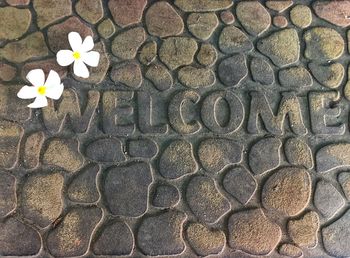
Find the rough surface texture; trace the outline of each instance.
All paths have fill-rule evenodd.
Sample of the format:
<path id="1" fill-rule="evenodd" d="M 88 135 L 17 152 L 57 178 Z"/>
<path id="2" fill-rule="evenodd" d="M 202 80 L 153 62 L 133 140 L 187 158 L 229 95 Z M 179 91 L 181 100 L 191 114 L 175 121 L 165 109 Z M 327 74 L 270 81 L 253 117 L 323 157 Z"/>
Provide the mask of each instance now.
<path id="1" fill-rule="evenodd" d="M 174 257 L 179 258 L 212 257 L 224 258 L 281 257 L 325 258 L 350 256 L 350 145 L 349 134 L 350 66 L 350 1 L 314 0 L 268 0 L 264 1 L 230 0 L 0 0 L 0 257 L 141 257 Z M 26 76 L 32 69 L 43 69 L 46 76 L 53 69 L 59 74 L 65 88 L 60 100 L 50 100 L 47 107 L 40 109 L 27 109 L 32 100 L 20 100 L 16 94 L 23 85 L 31 85 Z M 72 65 L 62 67 L 57 63 L 56 54 L 60 49 L 71 49 L 67 36 L 73 30 L 83 37 L 92 36 L 95 50 L 101 54 L 98 66 L 89 68 L 90 78 L 81 78 L 74 75 Z"/>

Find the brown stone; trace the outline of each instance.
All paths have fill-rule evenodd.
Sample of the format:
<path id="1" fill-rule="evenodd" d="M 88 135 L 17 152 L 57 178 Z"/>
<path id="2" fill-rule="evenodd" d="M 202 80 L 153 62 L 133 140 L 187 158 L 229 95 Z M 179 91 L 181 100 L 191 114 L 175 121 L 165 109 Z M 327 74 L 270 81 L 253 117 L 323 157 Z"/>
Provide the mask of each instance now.
<path id="1" fill-rule="evenodd" d="M 151 64 L 156 58 L 157 56 L 157 45 L 155 41 L 149 41 L 151 42 L 147 42 L 142 48 L 139 55 L 139 60 L 142 64 L 147 65 Z"/>
<path id="2" fill-rule="evenodd" d="M 27 179 L 23 187 L 20 201 L 21 203 L 21 209 L 24 216 L 34 222 L 41 227 L 45 227 L 52 223 L 55 219 L 59 217 L 63 207 L 62 193 L 63 183 L 64 181 L 63 176 L 58 173 L 51 173 L 47 175 L 39 174 L 41 175 L 36 174 L 27 178 Z"/>
<path id="3" fill-rule="evenodd" d="M 29 59 L 47 56 L 48 54 L 48 49 L 45 42 L 43 34 L 40 32 L 35 32 L 30 34 L 21 40 L 9 43 L 4 47 L 0 49 L 0 58 L 2 57 L 10 61 L 17 63 L 22 63 Z"/>
<path id="4" fill-rule="evenodd" d="M 233 24 L 235 22 L 235 18 L 231 11 L 226 10 L 220 13 L 220 18 L 223 23 L 227 25 Z"/>
<path id="5" fill-rule="evenodd" d="M 302 250 L 298 247 L 294 245 L 290 244 L 282 244 L 279 248 L 278 252 L 279 252 L 280 255 L 286 256 L 294 258 L 302 257 L 303 255 L 303 254 Z"/>
<path id="6" fill-rule="evenodd" d="M 56 21 L 72 14 L 72 11 L 71 0 L 33 0 L 33 5 L 37 15 L 37 21 L 39 28 L 43 28 L 50 24 L 54 23 Z"/>
<path id="7" fill-rule="evenodd" d="M 139 23 L 141 20 L 144 9 L 147 3 L 147 0 L 109 0 L 108 5 L 109 9 L 117 25 L 124 27 L 134 24 Z"/>
<path id="8" fill-rule="evenodd" d="M 97 29 L 100 36 L 106 39 L 111 37 L 116 31 L 115 25 L 114 24 L 111 19 L 107 18 L 109 19 L 105 19 L 104 21 L 99 24 Z"/>
<path id="9" fill-rule="evenodd" d="M 181 17 L 172 6 L 168 3 L 164 1 L 155 2 L 147 11 L 145 18 L 146 25 L 149 33 L 152 35 L 160 37 L 176 36 L 182 33 L 184 28 L 184 24 Z"/>
<path id="10" fill-rule="evenodd" d="M 30 0 L 6 0 L 7 3 L 12 6 L 28 5 L 30 2 Z"/>
<path id="11" fill-rule="evenodd" d="M 206 68 L 198 68 L 191 66 L 185 66 L 180 69 L 178 73 L 178 78 L 181 83 L 186 86 L 192 88 L 200 88 L 212 86 L 215 83 L 216 79 L 215 74 L 212 69 Z"/>
<path id="12" fill-rule="evenodd" d="M 311 181 L 309 173 L 304 169 L 296 167 L 287 167 L 278 170 L 268 179 L 263 187 L 262 196 L 262 203 L 265 208 L 270 210 L 277 211 L 289 216 L 294 216 L 298 214 L 305 209 L 309 201 L 311 194 Z"/>
<path id="13" fill-rule="evenodd" d="M 175 5 L 177 6 L 181 9 L 186 12 L 208 12 L 212 11 L 212 12 L 221 10 L 226 9 L 233 5 L 233 1 L 231 0 L 222 0 L 218 1 L 206 0 L 175 0 Z"/>
<path id="14" fill-rule="evenodd" d="M 79 0 L 75 7 L 76 11 L 80 17 L 84 19 L 86 21 L 92 24 L 96 24 L 98 21 L 102 19 L 104 14 L 101 0 Z"/>
<path id="15" fill-rule="evenodd" d="M 218 25 L 219 23 L 218 19 L 215 13 L 193 13 L 188 16 L 187 23 L 188 28 L 191 33 L 196 37 L 200 39 L 205 40 L 209 39 Z"/>
<path id="16" fill-rule="evenodd" d="M 284 11 L 292 5 L 293 5 L 293 0 L 269 0 L 265 3 L 268 8 L 279 12 L 283 12 Z"/>
<path id="17" fill-rule="evenodd" d="M 5 216 L 14 209 L 16 208 L 16 202 L 17 204 L 16 195 L 16 178 L 12 175 L 5 173 L 0 173 L 0 217 L 4 217 Z M 0 247 L 1 249 L 1 244 Z"/>
<path id="18" fill-rule="evenodd" d="M 17 72 L 17 69 L 14 67 L 5 63 L 0 63 L 0 80 L 7 81 L 11 81 L 15 76 Z"/>
<path id="19" fill-rule="evenodd" d="M 276 224 L 272 223 L 269 219 L 268 220 L 261 209 L 253 209 L 255 210 L 242 211 L 234 214 L 229 218 L 228 225 L 229 239 L 228 243 L 232 248 L 240 250 L 253 255 L 266 255 L 270 253 L 277 245 L 281 238 L 282 233 L 280 227 Z"/>
<path id="20" fill-rule="evenodd" d="M 171 74 L 167 69 L 167 68 L 162 65 L 158 64 L 152 64 L 147 71 L 145 75 L 146 78 L 150 80 L 157 89 L 161 91 L 167 90 L 171 88 L 173 84 L 173 79 Z"/>
<path id="21" fill-rule="evenodd" d="M 285 28 L 288 24 L 288 23 L 287 19 L 283 16 L 281 15 L 277 15 L 279 16 L 275 16 L 273 19 L 273 22 L 274 26 L 281 28 Z"/>
<path id="22" fill-rule="evenodd" d="M 39 161 L 41 149 L 42 146 L 44 141 L 44 137 L 45 137 L 43 132 L 39 131 L 32 134 L 27 137 L 25 142 L 24 149 L 24 153 L 23 162 L 25 167 L 31 169 L 36 167 L 39 165 Z"/>
<path id="23" fill-rule="evenodd" d="M 82 155 L 78 151 L 78 142 L 73 139 L 57 139 L 55 138 L 50 140 L 43 154 L 43 164 L 57 166 L 64 169 L 69 172 L 74 172 L 78 170 L 82 166 L 84 161 Z"/>
<path id="24" fill-rule="evenodd" d="M 307 213 L 301 218 L 299 219 L 290 220 L 288 223 L 288 232 L 293 241 L 299 246 L 302 247 L 312 248 L 316 246 L 318 242 L 317 237 L 317 232 L 319 228 L 320 225 L 319 218 L 316 212 L 312 211 Z"/>
<path id="25" fill-rule="evenodd" d="M 68 34 L 73 31 L 78 32 L 84 41 L 84 37 L 90 36 L 88 35 L 93 36 L 93 33 L 90 27 L 83 23 L 79 18 L 75 17 L 70 17 L 63 22 L 52 26 L 48 29 L 47 36 L 48 34 L 48 40 L 50 49 L 54 52 L 58 52 L 59 50 L 66 49 L 71 49 L 68 39 Z"/>
<path id="26" fill-rule="evenodd" d="M 212 45 L 208 43 L 203 43 L 201 46 L 199 51 L 197 55 L 197 59 L 199 63 L 205 66 L 213 66 L 217 59 L 217 52 L 216 48 Z"/>
<path id="27" fill-rule="evenodd" d="M 350 18 L 349 20 L 350 12 L 350 2 L 348 1 L 317 1 L 313 4 L 313 8 L 316 14 L 321 18 L 331 23 L 341 27 L 346 27 L 350 25 Z"/>
<path id="28" fill-rule="evenodd" d="M 23 134 L 23 129 L 22 127 L 15 123 L 0 120 L 0 167 L 4 168 L 8 168 L 8 169 L 14 166 L 17 161 L 17 158 L 20 140 Z"/>
<path id="29" fill-rule="evenodd" d="M 144 29 L 141 27 L 136 27 L 121 33 L 116 36 L 113 41 L 112 44 L 111 49 L 112 47 L 112 53 L 116 56 L 122 59 L 132 59 L 136 57 L 137 51 L 141 45 L 142 45 L 146 38 L 146 34 Z"/>
<path id="30" fill-rule="evenodd" d="M 312 13 L 309 7 L 305 5 L 296 5 L 290 12 L 290 17 L 293 24 L 301 28 L 304 28 L 309 27 L 312 21 Z"/>
<path id="31" fill-rule="evenodd" d="M 119 83 L 121 83 L 131 88 L 138 88 L 141 86 L 142 80 L 142 75 L 140 67 L 138 63 L 134 62 L 130 63 L 124 63 L 118 66 L 115 66 L 111 72 L 111 78 L 114 82 Z"/>
<path id="32" fill-rule="evenodd" d="M 0 40 L 11 40 L 16 39 L 22 36 L 28 29 L 30 25 L 31 21 L 31 12 L 27 9 L 20 9 L 12 7 L 3 7 L 5 8 L 0 8 Z"/>

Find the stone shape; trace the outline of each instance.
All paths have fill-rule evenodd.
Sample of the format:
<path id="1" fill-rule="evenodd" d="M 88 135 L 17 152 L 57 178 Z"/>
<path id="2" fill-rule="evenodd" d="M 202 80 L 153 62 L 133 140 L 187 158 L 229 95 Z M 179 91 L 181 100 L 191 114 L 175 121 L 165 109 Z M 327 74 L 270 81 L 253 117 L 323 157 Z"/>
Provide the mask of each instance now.
<path id="1" fill-rule="evenodd" d="M 189 206 L 191 210 L 200 221 L 210 224 L 215 223 L 224 215 L 230 210 L 231 206 L 227 199 L 220 193 L 215 185 L 214 181 L 210 178 L 205 176 L 194 176 L 190 181 L 187 187 L 186 192 L 186 199 Z"/>
<path id="2" fill-rule="evenodd" d="M 57 166 L 64 169 L 69 172 L 74 172 L 78 170 L 83 164 L 84 160 L 82 155 L 78 151 L 78 141 L 74 139 L 63 139 L 53 138 L 55 139 L 50 139 L 48 144 L 44 152 L 43 157 L 43 163 L 46 165 L 50 165 Z"/>
<path id="3" fill-rule="evenodd" d="M 60 50 L 67 49 L 71 49 L 68 39 L 68 34 L 73 31 L 78 32 L 83 39 L 88 36 L 92 36 L 94 35 L 90 27 L 83 23 L 79 18 L 75 17 L 70 17 L 61 23 L 50 26 L 47 32 L 48 41 L 50 49 L 55 53 Z M 42 0 L 45 1 L 47 0 Z"/>
<path id="4" fill-rule="evenodd" d="M 82 82 L 94 84 L 98 84 L 102 82 L 105 78 L 110 65 L 109 56 L 109 55 L 106 50 L 105 45 L 101 40 L 100 42 L 96 43 L 93 49 L 95 51 L 99 52 L 100 54 L 100 58 L 99 63 L 97 67 L 88 67 L 89 71 L 90 71 L 90 75 L 88 78 L 84 78 L 74 75 L 73 75 L 75 79 Z"/>
<path id="5" fill-rule="evenodd" d="M 335 257 L 346 257 L 350 256 L 350 210 L 347 210 L 344 215 L 343 215 L 338 219 L 329 225 L 322 229 L 322 233 L 323 243 L 326 250 L 329 254 Z"/>
<path id="6" fill-rule="evenodd" d="M 49 233 L 47 237 L 47 247 L 50 253 L 55 257 L 65 257 L 80 256 L 87 252 L 89 245 L 91 235 L 95 227 L 102 218 L 102 210 L 96 207 L 77 207 L 72 209 L 66 214 L 61 222 L 51 231 Z"/>
<path id="7" fill-rule="evenodd" d="M 140 27 L 136 27 L 123 32 L 117 35 L 112 42 L 112 53 L 116 56 L 122 59 L 127 59 L 127 60 L 135 58 L 138 50 L 139 48 L 144 42 L 146 38 L 145 30 L 144 29 Z"/>
<path id="8" fill-rule="evenodd" d="M 301 218 L 297 219 L 289 220 L 287 226 L 289 234 L 294 243 L 301 247 L 314 248 L 318 242 L 317 235 L 320 225 L 319 218 L 316 212 L 310 211 L 302 216 Z"/>
<path id="9" fill-rule="evenodd" d="M 311 179 L 309 173 L 305 169 L 297 167 L 286 167 L 278 170 L 271 176 L 267 180 L 263 187 L 262 194 L 262 203 L 265 208 L 269 210 L 277 211 L 285 215 L 289 216 L 293 216 L 297 215 L 304 210 L 309 202 L 311 194 Z"/>
<path id="10" fill-rule="evenodd" d="M 11 42 L 7 44 L 2 48 L 0 48 L 0 58 L 4 58 L 12 62 L 18 63 L 22 63 L 30 59 L 43 57 L 48 55 L 48 49 L 45 42 L 43 34 L 40 32 L 35 32 L 30 34 L 24 38 L 18 41 Z"/>
<path id="11" fill-rule="evenodd" d="M 348 77 L 347 77 L 348 79 L 344 87 L 344 95 L 348 101 L 349 99 L 350 101 L 350 66 L 349 64 L 347 73 Z M 350 30 L 348 33 L 348 39 L 350 39 Z M 350 46 L 350 43 L 349 44 Z M 349 48 L 350 50 L 350 47 Z"/>
<path id="12" fill-rule="evenodd" d="M 328 219 L 332 217 L 345 205 L 345 201 L 342 196 L 341 194 L 332 184 L 322 180 L 317 183 L 313 202 L 318 211 L 326 218 Z"/>
<path id="13" fill-rule="evenodd" d="M 131 162 L 123 165 L 112 167 L 106 171 L 103 186 L 103 191 L 110 211 L 114 215 L 133 217 L 138 217 L 142 215 L 146 212 L 149 192 L 149 185 L 153 182 L 150 165 L 144 162 Z"/>
<path id="14" fill-rule="evenodd" d="M 148 32 L 152 35 L 160 37 L 165 37 L 174 36 L 178 35 L 182 33 L 184 28 L 184 24 L 181 17 L 172 6 L 168 3 L 164 1 L 154 2 L 147 11 L 145 17 L 145 21 L 147 28 Z"/>
<path id="15" fill-rule="evenodd" d="M 258 186 L 257 182 L 254 177 L 250 174 L 246 168 L 240 166 L 238 167 L 230 168 L 226 173 L 223 179 L 222 183 L 225 190 L 242 204 L 245 205 L 248 203 L 256 191 Z"/>
<path id="16" fill-rule="evenodd" d="M 228 232 L 229 238 L 228 242 L 231 247 L 253 255 L 266 255 L 270 253 L 277 245 L 281 238 L 282 234 L 280 227 L 276 224 L 272 223 L 269 219 L 268 220 L 261 209 L 255 209 L 235 213 L 229 218 L 228 225 Z"/>
<path id="17" fill-rule="evenodd" d="M 175 140 L 168 145 L 161 155 L 159 161 L 159 173 L 164 177 L 168 179 L 175 179 L 179 178 L 188 174 L 194 173 L 198 170 L 198 166 L 193 154 L 193 149 L 192 145 L 188 142 L 184 140 Z"/>
<path id="18" fill-rule="evenodd" d="M 271 23 L 271 19 L 270 15 L 264 7 L 259 1 L 244 1 L 238 3 L 236 7 L 236 14 L 237 18 L 248 33 L 254 36 L 258 36 L 268 29 Z"/>
<path id="19" fill-rule="evenodd" d="M 312 13 L 309 7 L 305 5 L 295 5 L 290 12 L 290 18 L 293 24 L 300 28 L 307 28 L 312 22 Z"/>
<path id="20" fill-rule="evenodd" d="M 189 30 L 193 35 L 199 39 L 205 40 L 209 39 L 215 30 L 219 23 L 218 19 L 215 13 L 192 13 L 188 16 L 187 21 L 187 26 Z"/>
<path id="21" fill-rule="evenodd" d="M 243 52 L 249 51 L 253 49 L 253 45 L 251 41 L 249 39 L 247 35 L 238 28 L 234 26 L 226 26 L 228 27 L 224 27 L 224 28 L 220 34 L 219 39 L 219 47 L 221 51 L 227 54 L 229 54 Z"/>
<path id="22" fill-rule="evenodd" d="M 154 194 L 152 202 L 153 206 L 161 208 L 169 208 L 175 206 L 176 206 L 180 199 L 180 195 L 179 191 L 175 186 L 168 184 L 162 184 L 157 186 Z"/>
<path id="23" fill-rule="evenodd" d="M 220 18 L 223 23 L 227 25 L 233 24 L 235 22 L 235 18 L 231 11 L 227 10 L 220 12 Z"/>
<path id="24" fill-rule="evenodd" d="M 4 63 L 0 63 L 0 80 L 5 81 L 11 81 L 15 76 L 17 72 L 16 66 L 15 68 L 14 66 Z"/>
<path id="25" fill-rule="evenodd" d="M 330 144 L 321 148 L 316 154 L 316 164 L 317 172 L 328 172 L 338 168 L 343 168 L 350 167 L 350 152 L 348 151 L 350 148 L 350 144 L 342 143 L 338 143 L 340 144 Z"/>
<path id="26" fill-rule="evenodd" d="M 303 166 L 307 169 L 312 169 L 314 165 L 312 152 L 309 146 L 303 140 L 296 138 L 291 138 L 286 141 L 286 142 L 284 146 L 284 149 L 286 157 L 289 163 L 296 166 Z"/>
<path id="27" fill-rule="evenodd" d="M 29 177 L 25 183 L 23 187 L 20 201 L 21 203 L 21 210 L 24 216 L 38 225 L 43 228 L 54 222 L 58 218 L 61 213 L 63 207 L 62 192 L 63 185 L 64 181 L 63 176 L 58 173 L 51 173 L 47 175 L 41 174 L 36 174 Z"/>
<path id="28" fill-rule="evenodd" d="M 276 16 L 273 19 L 273 25 L 279 28 L 284 28 L 288 26 L 288 21 L 284 16 L 280 15 Z"/>
<path id="29" fill-rule="evenodd" d="M 154 41 L 149 41 L 151 42 L 147 42 L 142 48 L 139 55 L 139 60 L 142 64 L 146 65 L 150 65 L 156 58 L 157 56 L 157 43 Z"/>
<path id="30" fill-rule="evenodd" d="M 121 83 L 124 85 L 133 89 L 139 88 L 141 86 L 142 82 L 142 76 L 141 69 L 139 64 L 135 62 L 127 62 L 116 66 L 114 66 L 111 72 L 111 79 L 116 83 Z"/>
<path id="31" fill-rule="evenodd" d="M 28 29 L 30 25 L 31 21 L 31 12 L 27 9 L 22 9 L 11 7 L 4 7 L 0 9 L 0 40 L 11 40 L 20 38 Z"/>
<path id="32" fill-rule="evenodd" d="M 30 62 L 25 63 L 22 68 L 21 71 L 21 77 L 26 81 L 26 77 L 29 72 L 30 71 L 36 69 L 42 69 L 47 77 L 48 73 L 49 75 L 50 70 L 52 70 L 56 71 L 59 75 L 61 79 L 64 79 L 66 76 L 69 68 L 58 65 L 56 58 L 48 58 L 50 59 L 36 61 Z"/>
<path id="33" fill-rule="evenodd" d="M 97 30 L 99 34 L 102 38 L 107 39 L 111 37 L 116 31 L 116 30 L 115 26 L 111 19 L 108 18 L 103 21 L 98 25 Z"/>
<path id="34" fill-rule="evenodd" d="M 37 17 L 37 23 L 40 29 L 44 28 L 48 25 L 53 23 L 63 18 L 72 14 L 72 5 L 70 0 L 33 0 L 33 6 L 35 10 Z"/>
<path id="35" fill-rule="evenodd" d="M 266 6 L 270 9 L 274 10 L 278 12 L 282 12 L 289 8 L 289 7 L 293 5 L 293 0 L 267 0 L 265 3 Z"/>
<path id="36" fill-rule="evenodd" d="M 92 165 L 81 170 L 73 179 L 69 184 L 67 188 L 67 195 L 69 199 L 75 202 L 86 203 L 92 203 L 97 201 L 99 197 L 99 194 L 97 190 L 96 183 L 96 177 L 99 170 L 99 165 Z M 112 148 L 108 150 L 113 150 Z"/>
<path id="37" fill-rule="evenodd" d="M 2 173 L 0 173 L 0 217 L 4 217 L 16 207 L 16 178 L 13 176 L 8 174 Z M 0 246 L 0 250 L 2 250 L 1 247 L 1 243 Z"/>
<path id="38" fill-rule="evenodd" d="M 274 71 L 273 70 L 268 62 L 261 58 L 253 58 L 250 64 L 250 68 L 253 80 L 264 85 L 270 85 L 274 83 L 275 79 Z"/>
<path id="39" fill-rule="evenodd" d="M 40 236 L 37 231 L 30 227 L 22 223 L 14 218 L 10 218 L 5 221 L 0 222 L 0 248 L 2 256 L 31 256 L 36 254 L 39 252 L 41 245 L 41 240 Z"/>
<path id="40" fill-rule="evenodd" d="M 23 100 L 18 98 L 17 95 L 18 91 L 24 86 L 22 85 L 0 85 L 0 124 L 3 124 L 2 119 L 14 121 L 21 122 L 27 121 L 31 116 L 31 109 L 25 107 L 33 100 Z M 8 132 L 5 131 L 5 137 Z M 1 138 L 1 131 L 0 136 Z"/>
<path id="41" fill-rule="evenodd" d="M 157 144 L 153 140 L 146 138 L 141 138 L 137 139 L 132 139 L 127 141 L 127 152 L 131 157 L 152 158 L 156 156 L 158 152 L 158 148 Z"/>
<path id="42" fill-rule="evenodd" d="M 17 162 L 20 140 L 23 134 L 23 128 L 16 123 L 11 122 L 3 120 L 0 120 L 0 167 L 9 169 L 13 167 Z"/>
<path id="43" fill-rule="evenodd" d="M 350 2 L 348 1 L 331 1 L 327 0 L 329 1 L 318 1 L 314 2 L 313 7 L 314 10 L 317 15 L 321 18 L 331 23 L 341 27 L 346 27 L 350 25 L 350 18 L 349 20 L 350 12 Z"/>
<path id="44" fill-rule="evenodd" d="M 227 86 L 232 87 L 232 86 L 236 86 L 247 76 L 248 72 L 245 55 L 241 54 L 236 54 L 235 56 L 229 57 L 225 59 L 219 64 L 218 69 L 218 76 L 222 83 Z"/>
<path id="45" fill-rule="evenodd" d="M 210 172 L 218 173 L 228 166 L 234 164 L 240 163 L 242 160 L 243 147 L 234 141 L 229 139 L 219 138 L 213 138 L 211 139 L 207 139 L 200 142 L 198 149 L 198 156 L 202 166 L 206 170 Z"/>
<path id="46" fill-rule="evenodd" d="M 75 9 L 79 16 L 89 23 L 94 24 L 95 24 L 100 20 L 103 18 L 104 14 L 103 10 L 103 6 L 101 0 L 79 0 L 79 2 L 75 5 Z"/>
<path id="47" fill-rule="evenodd" d="M 215 74 L 212 69 L 206 68 L 197 68 L 193 66 L 185 66 L 178 71 L 178 78 L 181 83 L 182 84 L 188 87 L 196 89 L 196 88 L 200 88 L 207 87 L 214 85 L 214 84 L 216 80 Z"/>
<path id="48" fill-rule="evenodd" d="M 339 87 L 343 79 L 345 74 L 345 70 L 342 64 L 338 63 L 334 63 L 322 65 L 319 64 L 314 62 L 311 62 L 308 66 L 316 80 L 321 84 L 331 89 L 334 89 Z"/>
<path id="49" fill-rule="evenodd" d="M 115 138 L 102 138 L 94 141 L 90 143 L 89 144 L 86 148 L 86 156 L 96 162 L 121 162 L 125 160 L 125 156 L 123 152 L 122 144 L 120 140 Z"/>
<path id="50" fill-rule="evenodd" d="M 282 143 L 279 139 L 271 137 L 265 138 L 260 140 L 251 147 L 249 154 L 249 164 L 251 169 L 254 174 L 263 174 L 272 170 L 276 168 L 280 165 L 280 151 Z"/>
<path id="51" fill-rule="evenodd" d="M 194 39 L 187 37 L 170 37 L 165 39 L 162 44 L 159 51 L 159 56 L 160 60 L 172 70 L 174 70 L 178 67 L 191 64 L 193 61 L 194 56 L 198 48 L 196 41 Z"/>
<path id="52" fill-rule="evenodd" d="M 338 32 L 331 28 L 321 27 L 315 27 L 305 32 L 304 39 L 306 46 L 304 54 L 306 58 L 319 62 L 333 60 L 339 58 L 343 54 L 344 50 L 344 41 L 342 37 Z"/>
<path id="53" fill-rule="evenodd" d="M 285 243 L 280 246 L 278 251 L 280 255 L 286 256 L 294 258 L 298 258 L 303 256 L 303 254 L 302 250 L 298 247 L 292 244 Z"/>
<path id="54" fill-rule="evenodd" d="M 177 6 L 181 9 L 186 12 L 212 12 L 226 9 L 232 6 L 233 2 L 230 0 L 222 0 L 218 1 L 206 0 L 175 0 L 175 5 Z"/>
<path id="55" fill-rule="evenodd" d="M 44 138 L 45 138 L 44 134 L 42 131 L 38 131 L 31 134 L 27 137 L 25 143 L 23 156 L 24 154 L 23 160 L 23 164 L 25 168 L 33 169 L 39 165 L 39 161 L 41 149 L 44 142 Z"/>
<path id="56" fill-rule="evenodd" d="M 217 230 L 212 230 L 202 224 L 198 223 L 191 223 L 186 230 L 186 236 L 188 241 L 190 245 L 195 251 L 198 255 L 203 256 L 214 255 L 219 254 L 223 250 L 225 243 L 226 238 L 224 232 Z"/>
<path id="57" fill-rule="evenodd" d="M 174 255 L 181 254 L 185 248 L 185 244 L 182 237 L 182 232 L 183 224 L 187 216 L 181 212 L 170 210 L 170 211 L 149 217 L 144 218 L 139 228 L 136 236 L 138 245 L 143 253 L 148 256 L 161 256 Z"/>
<path id="58" fill-rule="evenodd" d="M 172 76 L 168 70 L 163 65 L 157 64 L 152 64 L 148 69 L 145 75 L 145 77 L 151 81 L 156 88 L 160 91 L 164 91 L 170 89 L 173 85 L 173 80 Z"/>
<path id="59" fill-rule="evenodd" d="M 350 173 L 348 172 L 342 172 L 338 177 L 338 181 L 340 184 L 345 195 L 348 200 L 350 200 Z"/>
<path id="60" fill-rule="evenodd" d="M 30 0 L 6 0 L 7 3 L 12 6 L 28 5 L 30 2 Z"/>
<path id="61" fill-rule="evenodd" d="M 313 82 L 312 76 L 311 75 L 306 68 L 305 68 L 301 66 L 296 66 L 298 67 L 292 67 L 280 70 L 278 76 L 279 76 L 279 80 L 282 86 L 286 87 L 299 88 L 308 87 L 312 86 Z"/>
<path id="62" fill-rule="evenodd" d="M 111 13 L 116 24 L 121 27 L 125 27 L 134 24 L 138 23 L 141 21 L 144 9 L 147 3 L 147 0 L 111 0 L 108 2 L 108 6 Z"/>
<path id="63" fill-rule="evenodd" d="M 298 61 L 300 53 L 300 44 L 298 35 L 296 30 L 288 28 L 274 32 L 269 36 L 258 41 L 257 45 L 257 49 L 265 55 L 270 58 L 275 65 L 282 67 L 292 64 Z"/>
<path id="64" fill-rule="evenodd" d="M 133 234 L 131 230 L 128 225 L 124 222 L 115 221 L 106 225 L 101 231 L 93 247 L 93 252 L 97 255 L 102 255 L 125 256 L 130 255 L 133 249 L 134 245 L 134 241 Z"/>
<path id="65" fill-rule="evenodd" d="M 198 62 L 202 65 L 210 67 L 211 66 L 216 62 L 217 58 L 217 51 L 214 46 L 208 43 L 202 43 L 199 51 L 196 57 Z"/>

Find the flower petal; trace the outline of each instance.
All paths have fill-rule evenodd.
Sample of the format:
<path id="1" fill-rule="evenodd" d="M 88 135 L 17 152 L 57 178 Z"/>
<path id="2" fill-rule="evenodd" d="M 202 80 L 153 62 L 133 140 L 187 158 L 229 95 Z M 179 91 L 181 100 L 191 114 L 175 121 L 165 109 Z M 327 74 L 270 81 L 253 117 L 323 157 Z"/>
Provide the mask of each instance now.
<path id="1" fill-rule="evenodd" d="M 45 86 L 48 87 L 56 87 L 56 86 L 61 84 L 61 80 L 57 72 L 52 70 L 50 70 L 49 74 L 45 83 Z"/>
<path id="2" fill-rule="evenodd" d="M 89 51 L 91 52 L 84 53 L 82 56 L 82 61 L 86 64 L 93 67 L 99 66 L 98 65 L 100 57 L 100 53 L 96 51 Z"/>
<path id="3" fill-rule="evenodd" d="M 22 99 L 30 99 L 34 98 L 38 95 L 37 88 L 33 86 L 23 86 L 17 94 L 18 97 Z"/>
<path id="4" fill-rule="evenodd" d="M 82 39 L 80 35 L 78 34 L 80 33 L 74 32 L 70 32 L 68 35 L 68 39 L 71 47 L 73 51 L 81 51 L 82 43 Z"/>
<path id="5" fill-rule="evenodd" d="M 28 107 L 33 108 L 40 108 L 44 107 L 48 105 L 47 98 L 44 96 L 39 96 L 41 95 L 37 96 L 34 102 L 28 105 Z"/>
<path id="6" fill-rule="evenodd" d="M 88 78 L 89 76 L 89 71 L 87 67 L 86 66 L 83 61 L 79 60 L 76 60 L 74 63 L 73 70 L 75 75 L 76 75 L 83 78 Z"/>
<path id="7" fill-rule="evenodd" d="M 63 84 L 59 84 L 51 87 L 48 87 L 46 91 L 46 96 L 49 98 L 56 100 L 60 98 L 62 94 L 64 89 L 64 85 Z"/>
<path id="8" fill-rule="evenodd" d="M 93 38 L 91 36 L 87 36 L 84 40 L 82 44 L 81 50 L 79 51 L 83 52 L 87 52 L 93 49 L 94 45 Z"/>
<path id="9" fill-rule="evenodd" d="M 73 52 L 70 50 L 60 50 L 57 54 L 57 63 L 61 66 L 67 66 L 73 63 L 74 61 Z"/>
<path id="10" fill-rule="evenodd" d="M 34 69 L 29 72 L 26 77 L 28 81 L 32 83 L 32 85 L 36 86 L 40 86 L 44 85 L 45 81 L 45 75 L 42 69 Z"/>

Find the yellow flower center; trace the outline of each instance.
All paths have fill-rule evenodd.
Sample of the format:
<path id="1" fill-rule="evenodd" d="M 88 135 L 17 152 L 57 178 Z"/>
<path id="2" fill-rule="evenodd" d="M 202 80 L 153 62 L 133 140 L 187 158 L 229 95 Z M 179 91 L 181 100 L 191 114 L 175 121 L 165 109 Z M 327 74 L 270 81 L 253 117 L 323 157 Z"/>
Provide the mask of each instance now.
<path id="1" fill-rule="evenodd" d="M 79 52 L 75 51 L 74 53 L 73 51 L 73 55 L 74 59 L 80 59 L 81 56 Z"/>
<path id="2" fill-rule="evenodd" d="M 46 91 L 46 86 L 39 86 L 38 89 L 38 93 L 41 95 L 45 95 Z"/>

